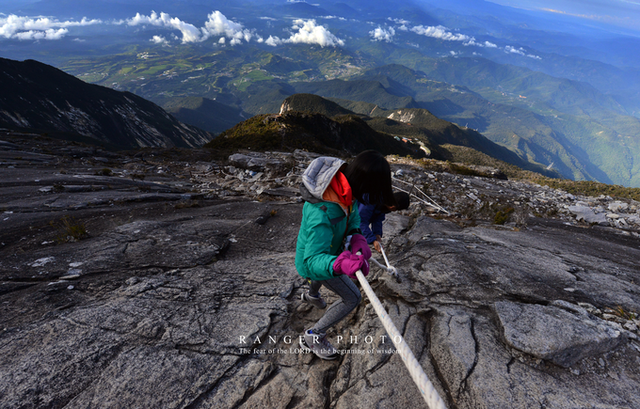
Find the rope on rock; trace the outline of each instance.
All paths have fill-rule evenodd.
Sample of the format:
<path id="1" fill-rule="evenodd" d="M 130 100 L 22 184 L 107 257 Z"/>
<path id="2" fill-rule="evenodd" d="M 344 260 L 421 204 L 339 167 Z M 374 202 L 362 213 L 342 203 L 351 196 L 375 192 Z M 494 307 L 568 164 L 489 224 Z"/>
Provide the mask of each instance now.
<path id="1" fill-rule="evenodd" d="M 421 366 L 397 329 L 363 274 L 361 270 L 357 270 L 356 275 L 360 283 L 363 288 L 388 334 L 406 366 L 413 380 L 419 389 L 425 401 L 430 409 L 446 409 L 444 402 L 424 372 Z"/>
<path id="2" fill-rule="evenodd" d="M 435 202 L 434 200 L 421 190 L 415 186 L 415 185 L 394 177 L 392 177 L 392 180 L 398 182 L 406 184 L 411 186 L 411 190 L 408 191 L 397 186 L 394 186 L 394 188 L 400 191 L 404 192 L 417 199 L 424 204 L 431 207 L 436 208 L 434 209 L 444 212 L 442 213 L 451 214 L 446 209 Z M 415 190 L 423 195 L 425 198 L 420 197 L 413 193 L 413 190 Z"/>
<path id="3" fill-rule="evenodd" d="M 383 256 L 389 273 L 396 276 L 398 275 L 397 269 L 389 264 L 389 262 L 383 247 L 381 243 L 380 245 L 380 249 Z"/>
<path id="4" fill-rule="evenodd" d="M 372 262 L 385 271 L 390 274 L 394 275 L 392 271 L 387 267 L 383 265 L 374 258 L 373 257 L 368 260 L 371 262 Z"/>
<path id="5" fill-rule="evenodd" d="M 372 257 L 368 260 L 371 261 L 379 267 L 384 270 L 388 273 L 397 278 L 398 278 L 398 272 L 396 268 L 390 265 L 386 255 L 383 248 L 381 244 L 380 243 L 380 248 L 384 258 L 386 265 L 386 267 L 384 266 L 374 258 Z"/>

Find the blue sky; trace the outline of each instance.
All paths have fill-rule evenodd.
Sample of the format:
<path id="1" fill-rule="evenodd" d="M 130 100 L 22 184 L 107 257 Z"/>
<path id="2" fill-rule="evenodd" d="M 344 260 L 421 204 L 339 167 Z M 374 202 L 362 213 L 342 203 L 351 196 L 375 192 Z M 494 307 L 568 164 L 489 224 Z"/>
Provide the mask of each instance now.
<path id="1" fill-rule="evenodd" d="M 531 10 L 542 10 L 554 13 L 566 14 L 590 20 L 635 30 L 640 32 L 640 0 L 488 0 L 495 3 L 509 6 Z"/>

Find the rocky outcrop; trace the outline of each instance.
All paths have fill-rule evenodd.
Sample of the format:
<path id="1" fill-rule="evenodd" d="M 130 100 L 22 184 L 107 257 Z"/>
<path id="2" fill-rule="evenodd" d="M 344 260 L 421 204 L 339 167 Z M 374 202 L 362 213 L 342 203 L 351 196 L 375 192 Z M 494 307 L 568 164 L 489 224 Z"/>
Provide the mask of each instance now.
<path id="1" fill-rule="evenodd" d="M 240 151 L 225 161 L 213 161 L 203 151 L 146 151 L 143 156 L 115 154 L 80 146 L 60 146 L 54 141 L 3 135 L 0 145 L 0 223 L 0 407 L 187 407 L 192 408 L 427 407 L 366 297 L 356 311 L 328 333 L 343 355 L 337 361 L 323 361 L 298 349 L 298 336 L 324 313 L 299 300 L 305 286 L 292 264 L 302 205 L 297 194 L 300 174 L 315 155 L 304 152 L 260 154 Z M 375 266 L 367 279 L 449 408 L 638 407 L 640 347 L 637 314 L 640 309 L 637 262 L 640 252 L 636 225 L 592 224 L 577 219 L 569 208 L 581 202 L 631 217 L 635 202 L 581 197 L 522 182 L 431 172 L 399 159 L 392 162 L 396 186 L 417 194 L 409 210 L 387 215 L 383 242 L 391 263 L 399 270 L 399 281 Z M 501 225 L 494 222 L 503 206 L 513 207 Z M 320 290 L 329 303 L 337 300 L 330 291 Z M 87 230 L 76 238 L 73 227 Z"/>
<path id="2" fill-rule="evenodd" d="M 610 323 L 590 316 L 587 311 L 564 301 L 556 301 L 549 305 L 516 303 L 508 301 L 495 302 L 495 310 L 503 330 L 507 344 L 534 357 L 545 360 L 564 367 L 569 367 L 584 358 L 601 355 L 610 351 L 617 347 L 623 338 L 619 325 Z"/>
<path id="3" fill-rule="evenodd" d="M 354 113 L 331 101 L 314 94 L 295 94 L 286 98 L 283 102 L 280 108 L 279 114 L 282 115 L 290 111 L 294 111 L 319 113 L 330 118 L 339 115 L 353 115 Z"/>

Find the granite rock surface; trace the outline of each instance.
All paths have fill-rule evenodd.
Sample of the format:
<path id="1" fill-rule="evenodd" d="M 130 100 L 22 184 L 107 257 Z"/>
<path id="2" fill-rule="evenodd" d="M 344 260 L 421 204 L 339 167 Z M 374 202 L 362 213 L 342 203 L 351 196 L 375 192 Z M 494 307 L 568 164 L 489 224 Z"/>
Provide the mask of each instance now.
<path id="1" fill-rule="evenodd" d="M 298 336 L 324 313 L 299 299 L 306 286 L 293 265 L 302 205 L 298 193 L 300 174 L 315 154 L 239 152 L 224 160 L 216 160 L 203 151 L 165 150 L 113 153 L 81 145 L 67 145 L 35 135 L 0 135 L 0 408 L 146 407 L 151 408 L 282 408 L 427 407 L 367 298 L 327 335 L 343 356 L 328 362 L 299 350 Z M 383 241 L 390 263 L 398 269 L 399 280 L 374 266 L 368 280 L 448 408 L 640 408 L 640 348 L 637 313 L 640 309 L 640 240 L 638 236 L 638 202 L 578 196 L 523 182 L 431 172 L 408 162 L 391 159 L 396 187 L 415 194 L 410 209 L 387 216 Z M 495 210 L 508 205 L 515 209 L 504 224 L 495 224 Z M 322 294 L 330 305 L 337 298 L 326 289 Z M 586 209 L 602 217 L 586 220 Z"/>

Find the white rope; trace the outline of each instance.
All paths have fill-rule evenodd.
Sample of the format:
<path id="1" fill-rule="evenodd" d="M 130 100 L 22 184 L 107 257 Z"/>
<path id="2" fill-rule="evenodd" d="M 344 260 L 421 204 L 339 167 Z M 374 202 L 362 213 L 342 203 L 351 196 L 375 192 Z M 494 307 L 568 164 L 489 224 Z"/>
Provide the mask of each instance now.
<path id="1" fill-rule="evenodd" d="M 395 186 L 393 187 L 398 190 L 406 193 L 414 197 L 423 203 L 445 213 L 450 214 L 446 209 L 439 205 L 431 198 L 419 188 L 415 187 L 415 185 L 397 178 L 392 177 L 393 181 L 400 182 L 412 186 L 412 190 L 416 190 L 428 199 L 426 200 L 411 192 Z"/>
<path id="2" fill-rule="evenodd" d="M 378 267 L 388 272 L 388 268 L 387 267 L 383 265 L 374 258 L 373 257 L 368 260 L 374 262 Z"/>
<path id="3" fill-rule="evenodd" d="M 382 252 L 386 265 L 386 267 L 384 266 L 374 258 L 372 256 L 369 260 L 369 261 L 373 261 L 378 267 L 384 270 L 388 273 L 394 276 L 398 277 L 398 272 L 396 268 L 392 266 L 390 266 L 389 262 L 383 248 L 381 244 L 380 243 L 380 248 Z"/>
<path id="4" fill-rule="evenodd" d="M 398 330 L 393 323 L 390 317 L 373 291 L 361 270 L 357 270 L 356 275 L 359 281 L 393 343 L 396 349 L 402 358 L 411 376 L 421 393 L 425 401 L 430 409 L 446 409 L 446 406 L 436 390 L 424 372 L 421 366 Z"/>
<path id="5" fill-rule="evenodd" d="M 410 192 L 396 186 L 394 188 L 400 191 L 404 192 L 417 199 L 423 203 L 427 205 L 445 213 L 450 214 L 446 209 L 434 202 L 433 203 L 426 200 Z"/>
<path id="6" fill-rule="evenodd" d="M 391 270 L 387 267 L 383 265 L 374 258 L 373 257 L 368 260 L 371 261 L 375 264 L 380 268 L 390 274 L 393 275 L 397 276 L 397 271 Z"/>
<path id="7" fill-rule="evenodd" d="M 383 247 L 381 243 L 380 244 L 380 248 L 385 261 L 387 267 L 387 271 L 391 274 L 397 276 L 398 274 L 396 268 L 392 266 L 390 266 L 389 262 Z"/>

